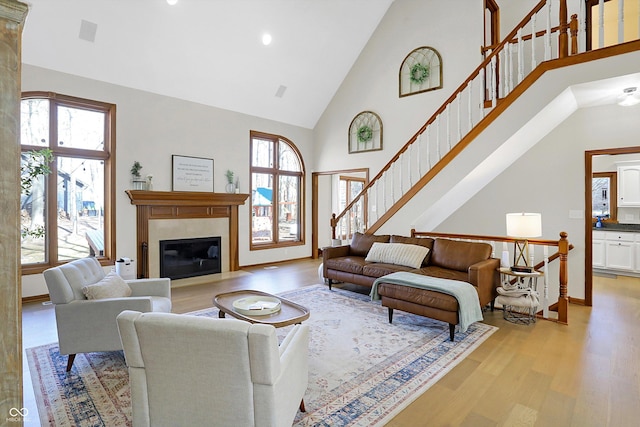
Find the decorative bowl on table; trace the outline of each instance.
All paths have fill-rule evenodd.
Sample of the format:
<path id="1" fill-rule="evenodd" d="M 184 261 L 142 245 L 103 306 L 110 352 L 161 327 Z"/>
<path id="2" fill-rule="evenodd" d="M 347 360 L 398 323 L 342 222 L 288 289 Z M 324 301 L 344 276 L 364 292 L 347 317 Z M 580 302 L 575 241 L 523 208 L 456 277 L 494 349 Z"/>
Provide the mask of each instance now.
<path id="1" fill-rule="evenodd" d="M 274 297 L 271 297 L 259 295 L 251 296 L 238 299 L 233 302 L 233 309 L 240 314 L 251 316 L 256 316 L 272 314 L 278 312 L 281 308 L 281 304 L 280 300 Z"/>

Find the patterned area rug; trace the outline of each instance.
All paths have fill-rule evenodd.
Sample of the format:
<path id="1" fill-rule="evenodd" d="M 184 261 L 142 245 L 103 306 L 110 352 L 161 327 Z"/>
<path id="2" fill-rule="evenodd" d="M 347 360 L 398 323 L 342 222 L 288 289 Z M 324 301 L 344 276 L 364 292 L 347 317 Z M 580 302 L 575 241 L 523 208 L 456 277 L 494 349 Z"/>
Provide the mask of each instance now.
<path id="1" fill-rule="evenodd" d="M 393 324 L 388 323 L 387 309 L 363 295 L 338 289 L 329 292 L 326 286 L 316 285 L 281 294 L 285 297 L 309 308 L 312 314 L 306 322 L 310 327 L 309 387 L 305 396 L 306 413 L 297 413 L 295 426 L 382 426 L 454 367 L 493 333 L 497 328 L 481 323 L 474 323 L 466 333 L 457 332 L 453 343 L 449 341 L 448 324 L 395 310 Z M 71 373 L 65 373 L 67 357 L 58 354 L 58 347 L 56 343 L 26 350 L 42 426 L 131 426 L 131 409 L 127 370 L 122 352 L 78 354 Z M 217 308 L 191 313 L 195 315 L 217 317 Z M 281 338 L 286 335 L 288 327 L 278 330 Z"/>

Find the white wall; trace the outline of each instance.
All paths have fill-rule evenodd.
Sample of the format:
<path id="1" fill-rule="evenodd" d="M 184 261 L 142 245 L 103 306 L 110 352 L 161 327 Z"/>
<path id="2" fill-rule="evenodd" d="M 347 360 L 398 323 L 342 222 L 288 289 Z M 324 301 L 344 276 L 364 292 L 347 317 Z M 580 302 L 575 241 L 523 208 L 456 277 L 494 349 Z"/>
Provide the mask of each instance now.
<path id="1" fill-rule="evenodd" d="M 285 136 L 298 147 L 308 168 L 307 173 L 306 190 L 310 195 L 311 177 L 311 166 L 313 162 L 313 136 L 311 130 L 203 105 L 70 75 L 23 64 L 22 75 L 22 91 L 47 91 L 116 104 L 117 108 L 116 137 L 116 257 L 127 256 L 135 258 L 136 213 L 124 191 L 130 188 L 130 168 L 134 160 L 141 161 L 143 175 L 153 174 L 155 191 L 171 191 L 171 154 L 210 158 L 214 158 L 214 191 L 224 193 L 226 169 L 232 169 L 240 179 L 240 192 L 249 193 L 249 133 L 251 129 Z M 311 196 L 306 196 L 306 245 L 282 249 L 249 251 L 249 201 L 239 209 L 239 243 L 240 265 L 252 265 L 310 256 Z M 23 287 L 23 297 L 47 293 L 41 274 L 30 277 L 25 276 Z"/>
<path id="2" fill-rule="evenodd" d="M 416 1 L 410 0 L 395 0 L 314 129 L 316 170 L 323 171 L 369 167 L 371 179 L 429 118 L 432 114 L 453 92 L 480 63 L 480 48 L 483 38 L 483 0 Z M 406 97 L 399 99 L 398 76 L 401 63 L 412 50 L 422 46 L 429 46 L 441 53 L 443 64 L 443 89 Z M 348 127 L 354 117 L 359 113 L 366 110 L 376 112 L 381 118 L 383 125 L 383 151 L 348 154 Z M 457 10 L 465 13 L 451 13 Z"/>

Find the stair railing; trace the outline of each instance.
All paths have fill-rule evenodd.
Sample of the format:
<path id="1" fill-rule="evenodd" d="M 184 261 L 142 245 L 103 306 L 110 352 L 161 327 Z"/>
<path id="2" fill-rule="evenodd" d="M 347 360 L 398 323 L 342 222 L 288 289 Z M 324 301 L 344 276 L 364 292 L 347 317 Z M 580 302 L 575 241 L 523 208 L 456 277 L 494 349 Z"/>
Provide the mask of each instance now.
<path id="1" fill-rule="evenodd" d="M 545 273 L 542 288 L 537 289 L 541 296 L 540 300 L 541 310 L 537 313 L 537 317 L 548 320 L 556 321 L 563 324 L 568 324 L 568 304 L 569 300 L 568 293 L 568 253 L 573 247 L 568 240 L 568 234 L 564 232 L 559 232 L 559 240 L 528 239 L 530 260 L 528 265 L 533 265 L 536 270 L 541 270 Z M 411 229 L 411 237 L 447 238 L 451 239 L 489 243 L 493 249 L 492 257 L 499 258 L 503 250 L 509 251 L 508 244 L 512 244 L 517 240 L 509 237 L 475 235 L 427 232 L 421 232 Z M 550 304 L 549 297 L 549 283 L 551 279 L 548 268 L 549 263 L 559 259 L 558 286 L 558 292 L 559 296 L 557 302 Z M 535 263 L 535 246 L 541 246 L 543 250 L 542 261 Z M 557 311 L 557 320 L 549 316 L 549 311 Z M 557 251 L 549 256 L 549 247 L 558 247 Z M 497 247 L 502 242 L 502 249 L 498 254 Z"/>
<path id="2" fill-rule="evenodd" d="M 479 125 L 490 111 L 542 62 L 569 56 L 569 28 L 571 28 L 572 46 L 576 46 L 572 53 L 577 51 L 578 16 L 573 14 L 571 25 L 567 20 L 567 0 L 541 0 L 527 16 L 494 48 L 486 51 L 486 58 L 364 188 L 361 193 L 350 202 L 340 214 L 333 214 L 331 219 L 332 239 L 349 239 L 354 231 L 373 233 L 389 219 L 477 136 Z M 358 210 L 364 214 L 357 221 L 353 220 Z M 557 14 L 552 13 L 553 3 L 559 5 Z M 346 221 L 352 221 L 352 227 L 347 227 Z M 363 209 L 355 209 L 361 205 Z"/>

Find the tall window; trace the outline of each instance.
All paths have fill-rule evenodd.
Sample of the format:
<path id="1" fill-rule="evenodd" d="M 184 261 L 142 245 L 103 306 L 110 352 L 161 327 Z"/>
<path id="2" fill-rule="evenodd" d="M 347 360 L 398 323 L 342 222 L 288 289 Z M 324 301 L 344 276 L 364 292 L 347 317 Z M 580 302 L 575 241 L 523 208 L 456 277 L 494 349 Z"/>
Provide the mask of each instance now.
<path id="1" fill-rule="evenodd" d="M 251 188 L 252 192 L 251 205 L 251 249 L 263 249 L 304 243 L 303 199 L 304 167 L 301 155 L 293 143 L 280 136 L 256 132 L 251 132 Z"/>
<path id="2" fill-rule="evenodd" d="M 38 177 L 31 186 L 30 192 L 21 194 L 21 222 L 22 234 L 21 257 L 24 273 L 37 273 L 52 265 L 91 255 L 108 258 L 112 255 L 113 227 L 111 222 L 113 205 L 112 194 L 114 143 L 112 139 L 115 134 L 115 105 L 50 93 L 31 92 L 23 94 L 21 105 L 21 164 L 33 161 L 30 152 L 50 149 L 54 160 L 49 164 L 51 171 L 48 175 Z"/>

